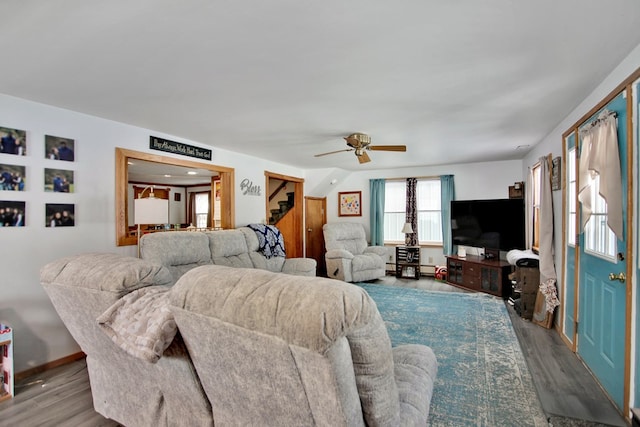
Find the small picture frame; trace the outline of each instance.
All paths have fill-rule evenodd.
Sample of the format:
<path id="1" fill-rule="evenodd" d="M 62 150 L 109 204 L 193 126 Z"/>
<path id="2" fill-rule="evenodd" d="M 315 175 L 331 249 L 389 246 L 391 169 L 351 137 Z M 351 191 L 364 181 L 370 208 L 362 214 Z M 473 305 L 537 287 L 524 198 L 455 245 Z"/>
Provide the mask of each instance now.
<path id="1" fill-rule="evenodd" d="M 552 160 L 551 181 L 551 185 L 552 191 L 561 190 L 561 157 L 557 157 Z"/>
<path id="2" fill-rule="evenodd" d="M 44 188 L 45 192 L 74 193 L 74 171 L 70 170 L 56 169 L 45 168 L 44 173 L 45 171 Z"/>
<path id="3" fill-rule="evenodd" d="M 75 159 L 75 142 L 73 139 L 48 135 L 45 135 L 45 158 L 53 160 L 60 160 L 73 162 Z"/>
<path id="4" fill-rule="evenodd" d="M 71 227 L 75 226 L 75 204 L 46 204 L 45 209 L 45 227 Z"/>
<path id="5" fill-rule="evenodd" d="M 24 166 L 16 165 L 0 164 L 0 191 L 25 191 L 25 179 L 26 167 Z"/>
<path id="6" fill-rule="evenodd" d="M 0 127 L 0 154 L 7 154 L 23 156 L 26 155 L 26 131 L 22 130 L 3 127 Z"/>
<path id="7" fill-rule="evenodd" d="M 26 206 L 26 202 L 22 201 L 0 201 L 0 230 L 4 227 L 21 227 L 25 226 Z"/>
<path id="8" fill-rule="evenodd" d="M 338 192 L 338 214 L 340 217 L 355 216 L 362 216 L 361 203 L 361 191 L 352 191 L 348 192 Z"/>

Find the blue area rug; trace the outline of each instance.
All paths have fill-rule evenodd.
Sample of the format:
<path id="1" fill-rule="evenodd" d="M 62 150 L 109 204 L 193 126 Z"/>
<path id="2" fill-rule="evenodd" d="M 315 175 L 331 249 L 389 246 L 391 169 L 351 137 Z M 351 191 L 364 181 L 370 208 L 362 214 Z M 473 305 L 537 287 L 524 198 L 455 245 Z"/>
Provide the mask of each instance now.
<path id="1" fill-rule="evenodd" d="M 429 420 L 429 426 L 548 426 L 548 424 L 503 301 L 485 294 L 450 293 L 362 283 L 358 285 L 365 289 L 376 303 L 388 330 L 393 346 L 404 344 L 425 344 L 432 348 L 438 360 L 439 368 L 432 399 Z"/>

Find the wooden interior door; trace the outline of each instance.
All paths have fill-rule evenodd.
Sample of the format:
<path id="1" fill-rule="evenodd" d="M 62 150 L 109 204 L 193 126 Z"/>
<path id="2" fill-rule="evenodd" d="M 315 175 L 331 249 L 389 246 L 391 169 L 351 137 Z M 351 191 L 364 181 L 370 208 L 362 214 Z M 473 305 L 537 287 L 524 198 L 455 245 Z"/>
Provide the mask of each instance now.
<path id="1" fill-rule="evenodd" d="M 326 276 L 326 267 L 324 255 L 326 251 L 325 250 L 324 238 L 322 228 L 326 221 L 326 198 L 305 197 L 305 226 L 306 234 L 305 249 L 306 257 L 315 259 L 317 262 L 317 276 Z"/>

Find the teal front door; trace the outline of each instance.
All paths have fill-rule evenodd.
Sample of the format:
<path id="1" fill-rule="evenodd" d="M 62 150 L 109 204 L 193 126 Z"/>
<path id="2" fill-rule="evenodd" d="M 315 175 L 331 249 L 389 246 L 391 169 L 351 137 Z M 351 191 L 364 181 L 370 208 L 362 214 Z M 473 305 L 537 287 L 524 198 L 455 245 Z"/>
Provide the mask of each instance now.
<path id="1" fill-rule="evenodd" d="M 626 264 L 627 252 L 626 248 L 627 226 L 626 218 L 627 208 L 627 187 L 626 173 L 629 162 L 627 151 L 627 99 L 622 92 L 606 106 L 607 110 L 617 113 L 617 134 L 619 149 L 623 202 L 623 238 L 616 237 L 607 225 L 607 204 L 598 194 L 598 183 L 596 179 L 592 215 L 584 231 L 580 233 L 579 258 L 579 296 L 577 346 L 577 352 L 619 408 L 624 408 L 626 310 L 627 269 Z M 587 124 L 596 119 L 601 112 L 597 112 Z"/>

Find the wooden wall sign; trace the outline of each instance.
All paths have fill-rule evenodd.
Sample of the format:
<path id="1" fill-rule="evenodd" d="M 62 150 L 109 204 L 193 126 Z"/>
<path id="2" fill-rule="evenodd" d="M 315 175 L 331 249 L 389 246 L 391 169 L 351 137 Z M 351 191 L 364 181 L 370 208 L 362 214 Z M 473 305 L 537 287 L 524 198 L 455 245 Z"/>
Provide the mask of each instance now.
<path id="1" fill-rule="evenodd" d="M 212 160 L 212 150 L 202 148 L 153 136 L 150 136 L 150 149 L 161 151 L 207 160 Z"/>
<path id="2" fill-rule="evenodd" d="M 240 190 L 242 195 L 258 196 L 261 196 L 261 188 L 259 185 L 255 185 L 252 181 L 246 178 L 241 181 L 240 186 Z"/>

